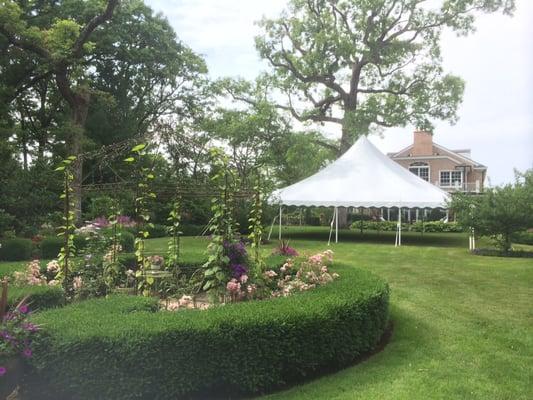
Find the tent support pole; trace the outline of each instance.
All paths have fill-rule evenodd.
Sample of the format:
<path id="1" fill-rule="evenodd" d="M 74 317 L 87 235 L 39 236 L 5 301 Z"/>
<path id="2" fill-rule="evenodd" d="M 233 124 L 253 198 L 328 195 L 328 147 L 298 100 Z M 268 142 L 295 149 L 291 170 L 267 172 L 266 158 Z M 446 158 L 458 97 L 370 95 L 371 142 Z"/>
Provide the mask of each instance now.
<path id="1" fill-rule="evenodd" d="M 398 222 L 397 227 L 396 238 L 395 247 L 397 247 L 401 246 L 401 208 L 399 208 L 398 211 Z"/>
<path id="2" fill-rule="evenodd" d="M 282 205 L 280 205 L 279 212 L 279 227 L 278 238 L 281 242 L 282 236 Z"/>
<path id="3" fill-rule="evenodd" d="M 335 207 L 335 243 L 338 243 L 338 207 Z"/>
<path id="4" fill-rule="evenodd" d="M 390 208 L 387 208 L 387 221 L 390 221 Z"/>
<path id="5" fill-rule="evenodd" d="M 334 222 L 336 219 L 337 208 L 335 207 L 334 206 L 334 211 L 331 222 L 330 223 L 330 229 L 328 241 L 328 246 L 330 246 L 332 234 L 333 230 Z"/>

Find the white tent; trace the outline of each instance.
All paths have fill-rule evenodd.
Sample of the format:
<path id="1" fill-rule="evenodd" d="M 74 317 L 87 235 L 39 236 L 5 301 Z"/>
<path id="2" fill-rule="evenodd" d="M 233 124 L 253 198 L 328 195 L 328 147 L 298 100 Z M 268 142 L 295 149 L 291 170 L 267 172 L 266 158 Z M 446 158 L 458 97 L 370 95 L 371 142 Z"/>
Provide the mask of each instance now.
<path id="1" fill-rule="evenodd" d="M 337 160 L 315 174 L 299 182 L 276 191 L 272 195 L 269 202 L 280 205 L 280 226 L 281 224 L 281 205 L 308 206 L 322 206 L 335 208 L 336 233 L 338 230 L 338 207 L 390 208 L 407 209 L 446 208 L 449 194 L 415 175 L 379 151 L 364 135 L 345 153 Z M 401 224 L 399 223 L 396 244 L 401 244 Z M 402 212 L 398 212 L 400 220 Z"/>

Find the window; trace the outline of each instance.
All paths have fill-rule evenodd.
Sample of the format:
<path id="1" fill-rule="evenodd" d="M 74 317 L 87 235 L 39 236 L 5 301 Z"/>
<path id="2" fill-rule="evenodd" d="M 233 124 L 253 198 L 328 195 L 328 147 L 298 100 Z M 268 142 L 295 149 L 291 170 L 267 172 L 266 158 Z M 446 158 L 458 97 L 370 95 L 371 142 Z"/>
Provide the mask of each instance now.
<path id="1" fill-rule="evenodd" d="M 463 185 L 463 172 L 461 171 L 440 171 L 440 186 L 445 187 L 458 187 Z"/>
<path id="2" fill-rule="evenodd" d="M 426 181 L 429 181 L 429 168 L 428 164 L 424 163 L 414 163 L 409 166 L 409 171 L 418 176 L 422 179 Z"/>

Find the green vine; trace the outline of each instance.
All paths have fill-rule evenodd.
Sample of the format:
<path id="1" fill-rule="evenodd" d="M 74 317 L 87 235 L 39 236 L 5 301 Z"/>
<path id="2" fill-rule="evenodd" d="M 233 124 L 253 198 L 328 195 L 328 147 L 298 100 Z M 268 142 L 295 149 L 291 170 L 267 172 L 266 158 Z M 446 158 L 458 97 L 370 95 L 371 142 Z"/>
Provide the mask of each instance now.
<path id="1" fill-rule="evenodd" d="M 170 236 L 168 243 L 168 251 L 167 256 L 168 264 L 174 270 L 178 269 L 178 264 L 180 253 L 180 236 L 182 232 L 180 231 L 181 215 L 181 205 L 179 197 L 177 197 L 169 214 L 167 220 L 170 224 L 168 229 Z"/>
<path id="2" fill-rule="evenodd" d="M 76 156 L 69 156 L 61 162 L 55 170 L 63 173 L 63 191 L 59 197 L 63 202 L 63 213 L 62 220 L 63 224 L 59 228 L 58 236 L 61 236 L 65 239 L 63 245 L 58 255 L 58 262 L 60 267 L 55 279 L 61 282 L 66 290 L 68 289 L 69 270 L 71 259 L 75 256 L 76 250 L 74 242 L 75 221 L 74 200 L 72 195 L 73 191 L 72 183 L 74 178 L 72 170 L 72 163 L 76 160 Z"/>
<path id="3" fill-rule="evenodd" d="M 262 269 L 262 261 L 260 247 L 263 234 L 263 229 L 262 218 L 263 210 L 261 180 L 261 175 L 258 170 L 253 190 L 254 192 L 253 203 L 249 218 L 249 234 L 248 236 L 251 242 L 251 246 L 253 250 L 255 266 L 260 270 Z"/>
<path id="4" fill-rule="evenodd" d="M 219 149 L 211 149 L 211 155 L 213 162 L 213 175 L 211 179 L 213 186 L 218 193 L 211 201 L 211 209 L 213 216 L 210 227 L 210 231 L 212 238 L 207 248 L 208 261 L 203 265 L 204 273 L 204 281 L 202 289 L 212 294 L 215 299 L 220 295 L 224 293 L 225 285 L 229 278 L 229 272 L 227 267 L 229 263 L 229 259 L 225 253 L 224 243 L 229 243 L 234 240 L 237 224 L 233 218 L 235 203 L 234 194 L 238 186 L 238 176 L 233 168 L 229 167 L 229 158 Z"/>
<path id="5" fill-rule="evenodd" d="M 149 295 L 150 289 L 154 282 L 153 277 L 147 277 L 145 273 L 148 268 L 148 261 L 145 255 L 145 241 L 149 236 L 148 228 L 154 226 L 150 221 L 149 207 L 148 207 L 150 200 L 156 199 L 156 194 L 151 191 L 151 182 L 155 178 L 150 168 L 143 166 L 142 162 L 146 157 L 147 144 L 140 144 L 132 148 L 132 155 L 124 160 L 126 163 L 133 163 L 139 166 L 138 173 L 137 194 L 135 200 L 135 213 L 138 219 L 137 232 L 135 240 L 135 254 L 139 268 L 135 274 L 138 280 L 137 289 L 145 295 Z"/>
<path id="6" fill-rule="evenodd" d="M 104 281 L 108 289 L 112 289 L 118 281 L 120 273 L 120 266 L 118 260 L 118 254 L 121 250 L 120 246 L 121 232 L 120 225 L 118 221 L 118 216 L 120 215 L 120 211 L 116 203 L 110 207 L 110 214 L 108 217 L 109 224 L 111 225 L 111 245 L 109 249 L 108 255 L 104 261 L 103 269 Z"/>

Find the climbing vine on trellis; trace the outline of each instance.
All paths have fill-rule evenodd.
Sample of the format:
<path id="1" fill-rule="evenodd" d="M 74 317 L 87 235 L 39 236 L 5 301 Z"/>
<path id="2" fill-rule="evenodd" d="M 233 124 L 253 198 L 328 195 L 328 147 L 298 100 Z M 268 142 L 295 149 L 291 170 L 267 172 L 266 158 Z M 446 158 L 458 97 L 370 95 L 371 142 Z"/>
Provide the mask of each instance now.
<path id="1" fill-rule="evenodd" d="M 72 194 L 74 190 L 72 186 L 74 178 L 72 170 L 72 165 L 76 158 L 75 156 L 70 156 L 60 162 L 59 166 L 55 170 L 63 173 L 63 190 L 59 198 L 63 201 L 63 207 L 62 224 L 59 228 L 58 236 L 63 237 L 64 241 L 63 245 L 58 255 L 59 270 L 55 279 L 61 282 L 66 290 L 68 289 L 69 270 L 71 261 L 77 251 L 74 242 L 74 232 L 76 228 L 75 223 L 75 206 Z"/>
<path id="2" fill-rule="evenodd" d="M 204 271 L 204 282 L 202 289 L 210 292 L 214 298 L 223 293 L 225 288 L 225 284 L 229 278 L 229 271 L 227 267 L 229 263 L 229 259 L 225 252 L 224 244 L 233 242 L 238 225 L 234 218 L 235 196 L 238 186 L 238 175 L 230 165 L 228 156 L 221 150 L 216 148 L 211 150 L 213 173 L 211 180 L 213 187 L 218 193 L 212 200 L 211 209 L 213 216 L 211 222 L 210 231 L 212 239 L 207 248 L 208 261 L 203 265 Z"/>
<path id="3" fill-rule="evenodd" d="M 258 270 L 261 270 L 262 266 L 262 260 L 260 251 L 260 247 L 263 233 L 263 228 L 262 219 L 263 211 L 261 179 L 261 175 L 260 171 L 257 171 L 253 191 L 253 202 L 248 221 L 249 221 L 249 237 L 253 251 L 255 265 Z"/>
<path id="4" fill-rule="evenodd" d="M 136 274 L 138 281 L 137 289 L 144 294 L 149 294 L 150 287 L 154 282 L 153 277 L 147 277 L 145 272 L 148 268 L 148 261 L 145 252 L 145 240 L 150 236 L 148 228 L 153 227 L 153 225 L 150 221 L 149 204 L 150 200 L 155 199 L 156 195 L 151 189 L 151 183 L 154 178 L 151 168 L 144 166 L 142 162 L 146 159 L 147 153 L 147 144 L 139 144 L 131 149 L 131 156 L 123 160 L 128 163 L 133 163 L 138 166 L 138 182 L 136 187 L 135 208 L 135 213 L 137 217 L 137 232 L 135 240 L 135 254 L 139 268 Z"/>

